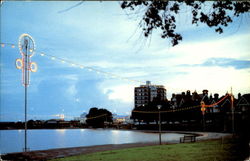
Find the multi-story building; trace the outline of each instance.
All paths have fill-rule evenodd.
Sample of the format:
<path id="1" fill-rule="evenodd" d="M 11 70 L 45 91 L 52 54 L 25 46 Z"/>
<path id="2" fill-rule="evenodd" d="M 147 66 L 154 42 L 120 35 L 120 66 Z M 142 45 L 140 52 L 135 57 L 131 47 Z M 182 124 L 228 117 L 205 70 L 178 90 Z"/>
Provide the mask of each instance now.
<path id="1" fill-rule="evenodd" d="M 134 95 L 135 107 L 143 106 L 148 104 L 148 103 L 153 101 L 155 99 L 162 100 L 166 100 L 166 90 L 164 86 L 162 85 L 151 85 L 150 81 L 148 81 L 147 80 L 146 85 L 142 85 L 139 87 L 135 87 L 134 91 Z"/>

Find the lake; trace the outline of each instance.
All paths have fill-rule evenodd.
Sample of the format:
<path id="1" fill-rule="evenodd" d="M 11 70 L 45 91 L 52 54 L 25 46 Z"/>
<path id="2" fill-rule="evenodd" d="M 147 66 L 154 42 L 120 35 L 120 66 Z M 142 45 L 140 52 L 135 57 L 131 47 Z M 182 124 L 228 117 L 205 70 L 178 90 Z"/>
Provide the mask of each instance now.
<path id="1" fill-rule="evenodd" d="M 27 130 L 27 136 L 28 140 L 27 143 L 27 147 L 31 150 L 43 150 L 50 149 L 71 147 L 88 146 L 96 145 L 113 144 L 135 143 L 140 142 L 159 142 L 159 133 L 152 133 L 135 131 L 125 130 L 101 129 L 40 129 L 38 130 Z M 15 152 L 19 152 L 23 151 L 24 145 L 24 130 L 0 130 L 0 154 Z M 172 142 L 177 141 L 185 134 L 169 133 L 162 133 L 162 142 Z"/>

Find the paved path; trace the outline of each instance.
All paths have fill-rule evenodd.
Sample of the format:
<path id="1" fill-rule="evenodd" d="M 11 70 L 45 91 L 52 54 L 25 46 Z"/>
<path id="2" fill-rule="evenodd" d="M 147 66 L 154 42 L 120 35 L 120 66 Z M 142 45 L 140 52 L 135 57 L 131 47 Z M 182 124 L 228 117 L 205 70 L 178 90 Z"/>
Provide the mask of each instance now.
<path id="1" fill-rule="evenodd" d="M 69 156 L 82 154 L 86 154 L 103 151 L 112 150 L 113 150 L 136 147 L 142 147 L 147 146 L 158 145 L 158 143 L 154 142 L 151 142 L 147 143 L 142 143 L 122 144 L 115 144 L 101 145 L 84 147 L 64 148 L 48 150 L 44 150 L 27 152 L 12 153 L 8 154 L 2 156 L 2 159 L 7 160 L 19 160 L 36 161 L 40 161 L 57 158 Z M 205 140 L 222 138 L 223 137 L 231 135 L 229 134 L 222 133 L 192 132 L 187 132 L 190 133 L 200 135 L 197 138 L 198 141 Z M 179 143 L 179 141 L 178 141 L 171 141 L 164 144 Z M 174 133 L 187 133 L 185 132 L 178 131 Z"/>

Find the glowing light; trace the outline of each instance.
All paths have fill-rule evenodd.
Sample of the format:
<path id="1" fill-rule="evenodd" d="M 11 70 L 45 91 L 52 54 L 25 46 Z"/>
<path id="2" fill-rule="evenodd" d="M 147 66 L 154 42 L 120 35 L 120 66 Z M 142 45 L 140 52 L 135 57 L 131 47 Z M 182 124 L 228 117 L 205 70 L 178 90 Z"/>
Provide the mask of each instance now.
<path id="1" fill-rule="evenodd" d="M 23 65 L 23 63 L 22 59 L 18 58 L 20 59 L 16 59 L 16 68 L 18 69 L 22 69 Z"/>
<path id="2" fill-rule="evenodd" d="M 141 83 L 145 83 L 137 80 L 134 80 L 117 75 L 112 73 L 101 71 L 97 69 L 90 67 L 85 66 L 80 64 L 77 64 L 72 61 L 73 62 L 57 57 L 52 55 L 48 55 L 42 52 L 40 52 L 39 55 L 42 56 L 46 56 L 50 58 L 52 60 L 57 60 L 61 62 L 62 63 L 67 63 L 73 67 L 78 67 L 82 69 L 86 68 L 87 70 L 92 72 L 93 71 L 98 74 L 102 74 L 105 78 L 110 78 L 119 79 L 132 82 Z M 22 34 L 19 38 L 18 46 L 21 54 L 23 56 L 25 56 L 26 53 L 29 56 L 27 57 L 31 57 L 34 55 L 35 51 L 35 44 L 34 40 L 30 35 L 26 34 Z M 16 62 L 16 68 L 19 69 L 24 69 L 23 65 L 24 63 L 24 61 L 20 59 L 17 59 Z M 37 66 L 36 63 L 30 63 L 28 67 L 28 70 L 34 72 L 38 71 L 37 70 Z M 1 43 L 2 48 L 3 47 L 7 44 L 11 46 L 11 48 L 15 48 L 16 47 L 15 44 L 9 43 Z M 26 48 L 29 47 L 28 52 L 25 50 L 24 49 Z"/>
<path id="3" fill-rule="evenodd" d="M 26 34 L 22 34 L 19 38 L 19 42 L 18 44 L 20 52 L 23 58 L 21 59 L 16 59 L 16 68 L 18 69 L 22 69 L 22 78 L 23 78 L 22 82 L 25 87 L 26 87 L 29 85 L 29 81 L 30 71 L 32 72 L 36 72 L 37 70 L 37 66 L 35 62 L 30 62 L 30 58 L 35 54 L 34 49 L 35 51 L 35 43 L 33 39 L 30 35 Z M 30 54 L 27 50 L 23 50 L 23 46 L 26 48 L 30 47 L 29 48 Z M 12 48 L 14 48 L 14 46 L 12 43 Z"/>
<path id="4" fill-rule="evenodd" d="M 30 69 L 29 67 L 30 71 L 35 72 L 37 71 L 37 67 L 38 68 L 36 63 L 35 62 L 31 62 L 30 65 Z"/>
<path id="5" fill-rule="evenodd" d="M 56 129 L 56 131 L 62 134 L 64 134 L 66 130 L 64 129 Z"/>
<path id="6" fill-rule="evenodd" d="M 65 117 L 64 114 L 60 114 L 59 117 L 60 119 L 64 120 Z"/>
<path id="7" fill-rule="evenodd" d="M 20 53 L 23 55 L 25 52 L 24 52 L 22 47 L 24 42 L 26 42 L 26 41 L 30 44 L 28 45 L 32 48 L 29 50 L 31 53 L 31 54 L 27 56 L 31 57 L 35 54 L 34 49 L 35 51 L 35 42 L 34 40 L 30 35 L 26 34 L 22 34 L 21 36 L 20 34 L 18 46 L 19 46 Z"/>
<path id="8" fill-rule="evenodd" d="M 119 134 L 119 131 L 117 130 L 112 130 L 112 132 L 111 130 L 112 134 L 117 135 Z"/>

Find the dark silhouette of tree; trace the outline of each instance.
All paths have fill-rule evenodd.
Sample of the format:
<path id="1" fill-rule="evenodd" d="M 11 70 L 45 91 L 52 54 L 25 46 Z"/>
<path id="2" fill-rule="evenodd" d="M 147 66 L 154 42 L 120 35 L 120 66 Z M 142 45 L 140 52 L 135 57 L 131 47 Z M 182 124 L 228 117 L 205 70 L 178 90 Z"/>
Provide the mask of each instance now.
<path id="1" fill-rule="evenodd" d="M 184 8 L 181 6 L 186 6 L 190 7 L 192 14 L 191 23 L 198 26 L 200 22 L 201 23 L 205 24 L 209 27 L 215 27 L 215 32 L 219 33 L 219 34 L 223 33 L 223 28 L 233 21 L 232 17 L 237 17 L 246 12 L 249 12 L 250 5 L 250 1 L 232 1 L 228 0 L 224 1 L 217 1 L 211 2 L 210 0 L 211 6 L 211 10 L 207 11 L 203 8 L 207 6 L 205 0 L 199 1 L 193 1 L 189 0 L 183 1 L 179 0 L 179 1 L 156 0 L 152 0 L 146 1 L 140 0 L 138 1 L 124 1 L 120 4 L 122 9 L 129 9 L 133 11 L 137 8 L 140 12 L 143 11 L 143 16 L 139 24 L 143 31 L 145 37 L 150 36 L 155 29 L 161 29 L 161 37 L 170 39 L 173 46 L 177 45 L 182 39 L 181 34 L 176 32 L 176 16 Z"/>
<path id="2" fill-rule="evenodd" d="M 89 126 L 98 127 L 104 127 L 104 123 L 105 121 L 108 122 L 112 122 L 112 113 L 106 109 L 99 109 L 95 107 L 94 107 L 90 109 L 88 114 L 86 115 L 87 119 L 86 121 Z"/>
<path id="3" fill-rule="evenodd" d="M 156 100 L 156 99 L 154 100 L 148 104 L 144 106 L 135 107 L 132 112 L 131 119 L 132 119 L 137 122 L 143 122 L 149 124 L 149 122 L 157 122 L 158 124 L 159 118 L 159 110 L 157 106 L 160 105 L 161 105 L 161 107 L 160 111 L 165 111 L 170 109 L 170 106 L 168 101 L 164 101 Z M 165 121 L 170 119 L 170 115 L 166 113 L 161 113 L 162 119 L 160 120 Z"/>

